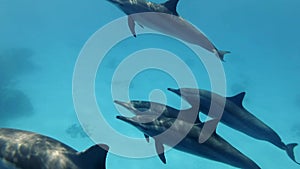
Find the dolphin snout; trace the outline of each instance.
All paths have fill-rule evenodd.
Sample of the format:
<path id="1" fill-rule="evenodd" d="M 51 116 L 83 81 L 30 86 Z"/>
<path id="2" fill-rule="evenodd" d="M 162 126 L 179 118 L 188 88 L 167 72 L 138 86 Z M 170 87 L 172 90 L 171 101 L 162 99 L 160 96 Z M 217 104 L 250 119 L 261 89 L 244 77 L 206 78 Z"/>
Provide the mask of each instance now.
<path id="1" fill-rule="evenodd" d="M 112 3 L 121 5 L 120 1 L 118 0 L 107 0 L 107 1 Z"/>
<path id="2" fill-rule="evenodd" d="M 131 123 L 132 121 L 130 118 L 122 116 L 116 116 L 116 118 L 125 122 Z"/>
<path id="3" fill-rule="evenodd" d="M 124 102 L 116 100 L 113 102 L 131 111 L 135 109 L 134 108 L 130 102 Z"/>
<path id="4" fill-rule="evenodd" d="M 130 103 L 117 100 L 114 100 L 114 104 L 115 103 L 124 107 L 128 107 L 130 105 L 128 104 Z"/>
<path id="5" fill-rule="evenodd" d="M 116 116 L 117 119 L 124 121 L 127 121 L 125 122 L 129 121 L 129 118 L 122 116 Z"/>
<path id="6" fill-rule="evenodd" d="M 133 118 L 121 116 L 116 116 L 116 118 L 120 120 L 130 124 L 134 126 L 137 126 L 139 124 L 132 119 Z"/>

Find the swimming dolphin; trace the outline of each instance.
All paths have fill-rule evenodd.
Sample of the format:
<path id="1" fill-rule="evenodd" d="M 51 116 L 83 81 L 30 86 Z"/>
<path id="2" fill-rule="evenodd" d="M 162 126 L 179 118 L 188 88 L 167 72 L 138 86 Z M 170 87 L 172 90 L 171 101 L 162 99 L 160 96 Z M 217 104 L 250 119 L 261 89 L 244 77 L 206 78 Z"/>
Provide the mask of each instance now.
<path id="1" fill-rule="evenodd" d="M 231 52 L 218 50 L 212 42 L 199 30 L 187 21 L 180 17 L 176 9 L 179 0 L 168 0 L 167 2 L 160 4 L 151 2 L 144 0 L 107 0 L 114 4 L 119 8 L 126 14 L 128 15 L 128 24 L 131 31 L 134 37 L 136 37 L 135 26 L 136 21 L 141 27 L 145 26 L 149 28 L 180 39 L 187 42 L 200 46 L 205 49 L 213 53 L 223 61 L 224 61 L 224 55 Z"/>
<path id="2" fill-rule="evenodd" d="M 198 117 L 198 109 L 194 111 L 193 107 L 189 109 L 183 110 L 179 110 L 169 106 L 159 103 L 155 102 L 145 101 L 132 100 L 129 102 L 124 102 L 116 100 L 114 102 L 119 105 L 127 109 L 136 115 L 152 115 L 157 117 L 178 118 L 186 122 L 199 124 L 201 123 Z M 145 137 L 147 142 L 149 142 L 149 136 L 145 134 L 144 135 Z M 181 114 L 181 116 L 178 115 Z"/>
<path id="3" fill-rule="evenodd" d="M 0 128 L 0 165 L 11 166 L 7 168 L 30 169 L 106 169 L 105 164 L 107 153 L 109 147 L 103 144 L 95 145 L 86 150 L 82 152 L 78 152 L 70 147 L 52 138 L 31 132 L 21 130 L 5 128 Z"/>
<path id="4" fill-rule="evenodd" d="M 156 151 L 159 157 L 163 163 L 166 163 L 166 159 L 164 153 L 164 145 L 167 145 L 173 147 L 178 150 L 192 154 L 212 160 L 224 163 L 236 167 L 246 169 L 261 169 L 257 164 L 231 145 L 221 137 L 215 133 L 205 142 L 201 144 L 198 142 L 198 138 L 202 129 L 203 124 L 193 124 L 177 119 L 173 118 L 161 117 L 157 118 L 157 116 L 153 115 L 137 115 L 131 118 L 122 116 L 117 116 L 117 118 L 134 126 L 145 134 L 153 137 L 155 141 Z M 179 138 L 183 139 L 177 143 L 179 144 L 174 144 L 174 140 Z M 157 136 L 167 132 L 170 134 L 163 136 Z M 190 129 L 186 134 L 185 129 Z M 144 124 L 143 121 L 150 121 Z"/>
<path id="5" fill-rule="evenodd" d="M 231 97 L 226 97 L 225 100 L 226 101 L 223 114 L 220 120 L 221 122 L 230 127 L 257 139 L 267 141 L 273 144 L 279 148 L 286 151 L 289 157 L 295 162 L 300 165 L 300 163 L 296 161 L 294 153 L 294 148 L 299 144 L 295 143 L 287 144 L 283 143 L 280 137 L 273 129 L 253 115 L 249 111 L 244 108 L 243 102 L 246 92 L 241 93 Z M 207 115 L 209 111 L 212 99 L 212 94 L 214 97 L 213 102 L 217 104 L 222 104 L 220 100 L 224 101 L 224 97 L 215 93 L 206 90 L 198 89 L 186 88 L 176 89 L 168 88 L 169 91 L 171 91 L 180 96 L 190 104 L 193 106 L 196 105 L 199 107 L 199 111 Z M 199 104 L 199 98 L 200 100 L 200 107 Z"/>
<path id="6" fill-rule="evenodd" d="M 124 102 L 116 100 L 114 102 L 119 105 L 129 110 L 136 115 L 155 115 L 158 117 L 163 116 L 171 118 L 181 118 L 179 117 L 180 113 L 182 115 L 182 119 L 180 120 L 186 120 L 187 122 L 194 123 L 201 123 L 198 117 L 198 109 L 194 109 L 194 107 L 188 108 L 190 109 L 180 110 L 176 109 L 167 105 L 162 104 L 160 103 L 148 101 L 132 100 L 128 102 Z M 195 116 L 192 116 L 193 111 Z M 184 116 L 188 114 L 188 117 Z"/>

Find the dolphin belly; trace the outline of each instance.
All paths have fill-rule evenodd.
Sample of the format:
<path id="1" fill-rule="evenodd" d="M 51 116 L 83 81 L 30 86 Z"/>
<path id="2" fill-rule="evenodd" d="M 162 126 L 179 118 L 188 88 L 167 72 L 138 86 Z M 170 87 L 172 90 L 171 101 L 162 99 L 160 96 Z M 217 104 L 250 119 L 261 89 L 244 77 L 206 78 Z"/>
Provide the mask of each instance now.
<path id="1" fill-rule="evenodd" d="M 147 13 L 142 13 L 130 15 L 134 18 L 134 20 L 142 25 L 147 27 L 151 29 L 177 38 L 189 43 L 197 45 L 213 53 L 217 51 L 215 47 L 203 33 L 192 25 L 183 19 L 177 16 L 163 13 L 155 12 L 145 12 Z"/>
<path id="2" fill-rule="evenodd" d="M 169 0 L 164 3 L 155 3 L 143 0 L 132 1 L 130 0 L 108 0 L 120 8 L 130 18 L 135 18 L 133 20 L 137 22 L 141 25 L 145 26 L 149 28 L 180 39 L 189 43 L 197 45 L 213 53 L 223 61 L 224 61 L 224 55 L 231 52 L 218 50 L 214 45 L 207 37 L 207 36 L 190 23 L 181 18 L 178 13 L 176 9 L 179 0 Z M 134 37 L 136 37 L 134 26 L 134 22 L 129 18 L 129 26 Z"/>

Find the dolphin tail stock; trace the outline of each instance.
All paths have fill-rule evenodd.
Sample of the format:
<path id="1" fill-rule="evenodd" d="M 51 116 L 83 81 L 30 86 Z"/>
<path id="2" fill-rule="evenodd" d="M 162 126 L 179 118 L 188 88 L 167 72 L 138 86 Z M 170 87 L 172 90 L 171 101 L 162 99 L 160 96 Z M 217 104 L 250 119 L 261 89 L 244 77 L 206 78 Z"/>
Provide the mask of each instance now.
<path id="1" fill-rule="evenodd" d="M 224 59 L 224 55 L 227 54 L 232 53 L 229 51 L 217 50 L 218 57 L 224 62 L 225 60 Z"/>
<path id="2" fill-rule="evenodd" d="M 299 165 L 300 165 L 300 163 L 296 161 L 294 153 L 294 148 L 299 144 L 295 143 L 290 143 L 292 144 L 287 144 L 285 148 L 286 151 L 288 155 L 293 161 Z"/>

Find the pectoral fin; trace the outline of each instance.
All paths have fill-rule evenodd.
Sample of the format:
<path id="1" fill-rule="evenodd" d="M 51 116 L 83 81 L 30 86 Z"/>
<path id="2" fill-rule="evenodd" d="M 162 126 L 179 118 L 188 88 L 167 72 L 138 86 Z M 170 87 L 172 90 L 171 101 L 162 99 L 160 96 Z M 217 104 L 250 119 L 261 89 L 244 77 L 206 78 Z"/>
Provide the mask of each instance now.
<path id="1" fill-rule="evenodd" d="M 136 37 L 135 26 L 135 22 L 131 16 L 128 16 L 128 25 L 130 29 L 130 30 L 134 37 Z"/>
<path id="2" fill-rule="evenodd" d="M 156 151 L 161 161 L 165 164 L 166 164 L 166 159 L 164 153 L 164 148 L 163 143 L 162 145 L 159 141 L 155 141 L 155 143 Z"/>
<path id="3" fill-rule="evenodd" d="M 144 134 L 145 137 L 147 142 L 149 143 L 150 142 L 149 137 L 148 135 Z"/>

